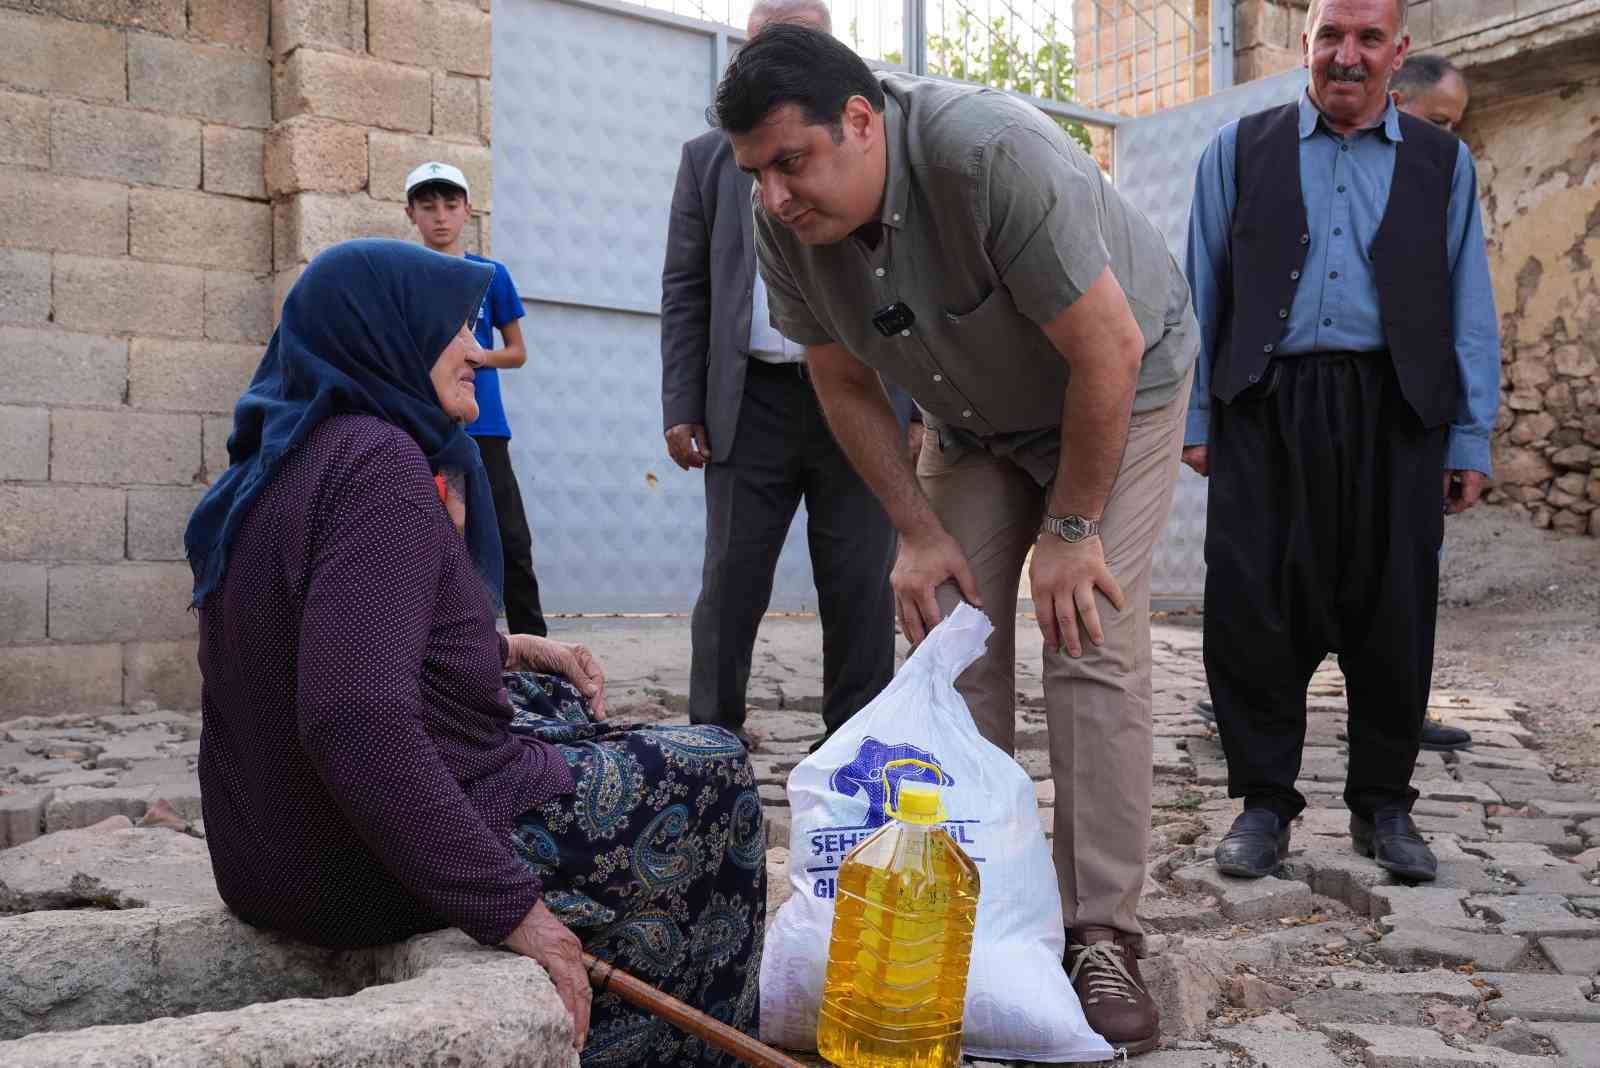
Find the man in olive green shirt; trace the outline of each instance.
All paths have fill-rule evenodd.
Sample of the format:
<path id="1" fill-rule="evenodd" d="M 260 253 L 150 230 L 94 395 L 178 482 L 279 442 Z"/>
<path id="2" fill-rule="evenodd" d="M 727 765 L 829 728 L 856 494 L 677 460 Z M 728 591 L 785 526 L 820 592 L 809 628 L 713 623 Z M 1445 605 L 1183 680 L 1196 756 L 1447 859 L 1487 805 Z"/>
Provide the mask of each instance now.
<path id="1" fill-rule="evenodd" d="M 1137 901 L 1144 881 L 1153 758 L 1150 713 L 1149 582 L 1151 551 L 1170 504 L 1198 335 L 1183 275 L 1154 226 L 1121 198 L 1090 159 L 1042 113 L 1001 93 L 897 74 L 876 76 L 843 44 L 798 26 L 772 26 L 739 51 L 719 88 L 712 114 L 730 138 L 737 163 L 755 177 L 756 246 L 775 327 L 805 348 L 814 384 L 836 438 L 886 508 L 902 539 L 892 581 L 903 630 L 915 642 L 962 597 L 987 610 L 999 625 L 984 656 L 959 683 L 983 735 L 1009 752 L 1014 746 L 1014 626 L 1019 579 L 1031 549 L 1030 587 L 1040 627 L 1055 799 L 1055 860 L 1069 935 L 1067 963 L 1090 1024 L 1114 1045 L 1139 1053 L 1158 1043 L 1158 1017 L 1136 969 Z M 928 437 L 913 473 L 877 373 L 905 388 L 925 411 Z"/>

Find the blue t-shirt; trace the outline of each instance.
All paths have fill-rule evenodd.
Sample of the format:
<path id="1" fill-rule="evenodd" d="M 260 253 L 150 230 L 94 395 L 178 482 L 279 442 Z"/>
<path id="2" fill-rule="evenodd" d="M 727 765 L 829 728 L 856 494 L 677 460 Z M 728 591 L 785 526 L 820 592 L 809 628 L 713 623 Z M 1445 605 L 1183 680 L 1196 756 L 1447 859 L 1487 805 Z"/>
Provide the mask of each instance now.
<path id="1" fill-rule="evenodd" d="M 467 253 L 466 259 L 492 265 L 495 273 L 480 309 L 475 334 L 480 347 L 487 351 L 494 350 L 494 331 L 524 317 L 525 310 L 507 269 L 500 262 Z M 480 411 L 479 418 L 466 427 L 466 432 L 472 436 L 510 438 L 511 433 L 504 409 L 497 369 L 485 367 L 478 369 L 475 376 L 476 397 Z"/>

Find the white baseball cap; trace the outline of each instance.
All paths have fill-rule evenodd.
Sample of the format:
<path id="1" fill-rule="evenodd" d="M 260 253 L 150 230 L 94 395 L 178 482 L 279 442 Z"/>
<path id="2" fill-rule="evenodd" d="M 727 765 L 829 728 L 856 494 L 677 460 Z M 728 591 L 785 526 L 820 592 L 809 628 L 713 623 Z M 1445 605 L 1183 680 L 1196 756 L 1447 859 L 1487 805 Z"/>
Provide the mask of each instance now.
<path id="1" fill-rule="evenodd" d="M 421 164 L 410 172 L 405 181 L 405 193 L 409 196 L 413 189 L 427 183 L 443 183 L 459 187 L 470 199 L 470 191 L 466 177 L 460 169 L 449 164 L 437 161 L 430 161 Z"/>

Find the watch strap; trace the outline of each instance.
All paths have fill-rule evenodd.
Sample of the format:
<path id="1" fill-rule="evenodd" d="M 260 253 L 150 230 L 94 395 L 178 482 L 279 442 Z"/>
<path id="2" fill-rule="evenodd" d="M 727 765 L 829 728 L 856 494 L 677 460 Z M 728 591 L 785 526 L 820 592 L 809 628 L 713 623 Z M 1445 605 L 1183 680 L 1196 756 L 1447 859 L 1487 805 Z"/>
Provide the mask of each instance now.
<path id="1" fill-rule="evenodd" d="M 1098 536 L 1101 530 L 1101 520 L 1093 519 L 1074 513 L 1062 516 L 1047 514 L 1044 526 L 1046 530 L 1068 542 L 1075 542 Z M 1082 529 L 1082 533 L 1075 537 L 1069 536 L 1069 525 Z"/>

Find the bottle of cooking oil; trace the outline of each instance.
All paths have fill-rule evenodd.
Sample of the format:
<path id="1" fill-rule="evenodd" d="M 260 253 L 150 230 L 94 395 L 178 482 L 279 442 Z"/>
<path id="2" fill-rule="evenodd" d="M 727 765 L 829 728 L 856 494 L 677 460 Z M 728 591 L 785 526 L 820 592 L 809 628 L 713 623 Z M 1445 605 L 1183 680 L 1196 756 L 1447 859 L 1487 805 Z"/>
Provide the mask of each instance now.
<path id="1" fill-rule="evenodd" d="M 941 825 L 946 818 L 938 785 L 925 782 L 901 782 L 898 809 L 885 803 L 892 820 L 849 852 L 838 871 L 835 911 L 817 1036 L 819 1054 L 841 1068 L 952 1068 L 960 1059 L 963 1008 L 979 891 L 977 867 Z M 938 771 L 935 766 L 919 760 L 888 761 L 882 772 L 887 800 L 889 767 L 911 763 Z"/>

